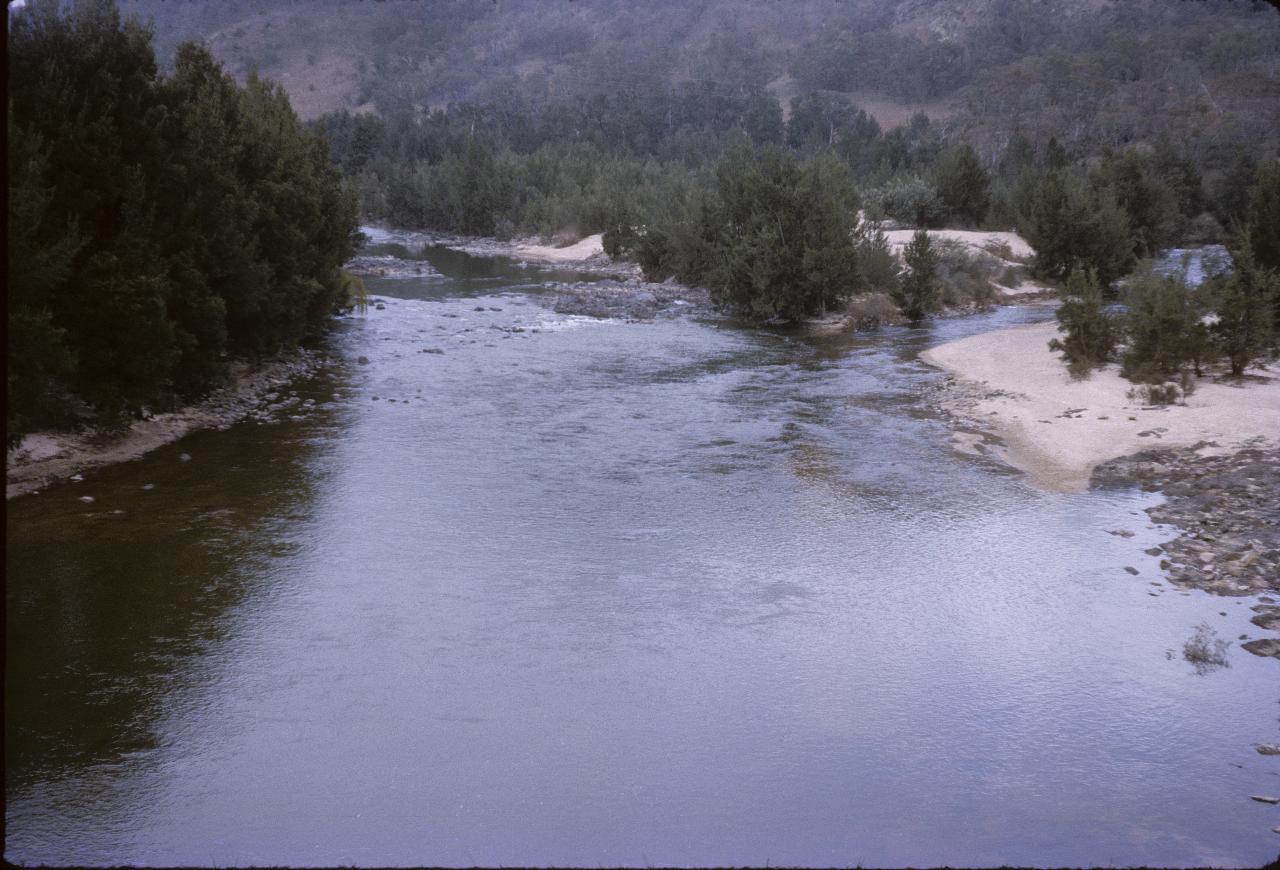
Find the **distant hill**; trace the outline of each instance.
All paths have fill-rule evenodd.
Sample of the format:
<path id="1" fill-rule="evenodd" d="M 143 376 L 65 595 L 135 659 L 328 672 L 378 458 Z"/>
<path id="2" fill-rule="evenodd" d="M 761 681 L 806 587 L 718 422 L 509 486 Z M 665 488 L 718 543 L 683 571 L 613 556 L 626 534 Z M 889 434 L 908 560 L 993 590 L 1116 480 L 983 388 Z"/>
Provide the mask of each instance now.
<path id="1" fill-rule="evenodd" d="M 471 102 L 534 104 L 587 94 L 693 82 L 732 93 L 766 88 L 785 104 L 792 95 L 817 90 L 844 93 L 889 127 L 921 110 L 967 134 L 988 157 L 998 153 L 1014 128 L 1085 150 L 1169 136 L 1198 158 L 1240 146 L 1260 157 L 1275 155 L 1280 144 L 1280 13 L 1266 3 L 1235 0 L 710 0 L 700 3 L 622 0 L 240 0 L 212 3 L 195 0 L 121 0 L 122 10 L 153 18 L 162 60 L 184 39 L 203 40 L 235 76 L 254 68 L 283 84 L 304 119 L 340 110 L 389 114 Z"/>

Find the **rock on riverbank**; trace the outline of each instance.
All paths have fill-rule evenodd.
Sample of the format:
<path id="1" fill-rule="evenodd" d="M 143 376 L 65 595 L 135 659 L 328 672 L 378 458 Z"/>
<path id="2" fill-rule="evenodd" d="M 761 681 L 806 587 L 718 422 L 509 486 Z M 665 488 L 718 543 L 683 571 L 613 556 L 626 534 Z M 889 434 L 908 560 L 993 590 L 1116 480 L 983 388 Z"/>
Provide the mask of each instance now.
<path id="1" fill-rule="evenodd" d="M 557 313 L 603 318 L 614 318 L 638 321 L 652 320 L 659 317 L 684 315 L 709 316 L 715 312 L 708 291 L 672 283 L 652 283 L 635 280 L 611 281 L 556 283 L 548 285 L 556 294 L 553 307 Z"/>
<path id="2" fill-rule="evenodd" d="M 106 433 L 94 431 L 32 433 L 7 454 L 6 499 L 38 490 L 52 481 L 69 477 L 83 471 L 137 458 L 155 449 L 175 441 L 196 430 L 227 428 L 249 415 L 271 399 L 273 393 L 293 380 L 316 372 L 325 361 L 319 353 L 303 349 L 253 367 L 245 363 L 233 364 L 229 385 L 212 393 L 202 401 L 174 412 L 156 414 L 135 422 L 120 433 Z"/>
<path id="3" fill-rule="evenodd" d="M 1253 621 L 1260 629 L 1280 631 L 1280 609 L 1272 595 L 1280 596 L 1280 449 L 1260 441 L 1237 451 L 1215 454 L 1209 445 L 1181 449 L 1149 450 L 1105 462 L 1094 469 L 1093 486 L 1129 485 L 1136 481 L 1147 491 L 1161 491 L 1166 501 L 1146 511 L 1154 522 L 1178 527 L 1179 536 L 1160 546 L 1161 566 L 1172 584 L 1227 596 L 1260 595 Z M 1249 652 L 1280 658 L 1280 639 L 1260 638 L 1242 644 Z"/>

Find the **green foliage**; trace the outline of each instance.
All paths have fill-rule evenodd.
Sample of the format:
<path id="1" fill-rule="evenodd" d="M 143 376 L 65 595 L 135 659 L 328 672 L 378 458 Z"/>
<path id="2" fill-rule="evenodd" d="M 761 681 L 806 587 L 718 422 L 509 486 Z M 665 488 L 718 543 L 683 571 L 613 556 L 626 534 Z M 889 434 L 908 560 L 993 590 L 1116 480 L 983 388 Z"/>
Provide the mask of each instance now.
<path id="1" fill-rule="evenodd" d="M 845 165 L 827 153 L 804 163 L 773 145 L 758 151 L 743 147 L 730 150 L 715 168 L 713 187 L 690 198 L 685 205 L 654 216 L 638 234 L 637 257 L 648 278 L 655 279 L 672 275 L 685 282 L 707 286 L 718 304 L 750 320 L 793 319 L 822 314 L 858 290 L 860 278 L 850 219 L 858 203 Z"/>
<path id="2" fill-rule="evenodd" d="M 863 224 L 854 233 L 855 247 L 861 278 L 860 283 L 865 289 L 874 293 L 885 294 L 892 298 L 897 290 L 899 280 L 900 266 L 898 259 L 892 251 L 884 233 L 877 224 Z"/>
<path id="3" fill-rule="evenodd" d="M 903 261 L 906 269 L 898 284 L 894 298 L 903 314 L 909 321 L 920 321 L 937 309 L 940 303 L 941 288 L 937 273 L 938 257 L 926 230 L 919 229 L 903 250 Z"/>
<path id="4" fill-rule="evenodd" d="M 54 192 L 48 178 L 47 150 L 37 133 L 15 124 L 11 103 L 8 114 L 8 220 L 7 257 L 8 319 L 7 379 L 8 397 L 7 431 L 11 442 L 40 419 L 52 418 L 63 409 L 59 387 L 74 368 L 74 355 L 66 340 L 66 330 L 55 326 L 50 306 L 51 294 L 69 278 L 73 260 L 82 245 L 82 238 L 72 225 L 57 225 L 45 219 Z"/>
<path id="5" fill-rule="evenodd" d="M 1213 348 L 1228 359 L 1233 376 L 1241 376 L 1248 366 L 1261 356 L 1276 336 L 1272 313 L 1280 299 L 1280 272 L 1262 267 L 1252 248 L 1251 233 L 1242 233 L 1234 243 L 1232 251 L 1233 268 L 1229 273 L 1214 275 L 1205 285 L 1206 294 L 1211 301 L 1216 317 L 1210 330 Z"/>
<path id="6" fill-rule="evenodd" d="M 1161 175 L 1154 159 L 1135 150 L 1130 150 L 1118 155 L 1109 155 L 1104 161 L 1097 180 L 1098 186 L 1109 188 L 1127 217 L 1135 255 L 1141 258 L 1152 257 L 1175 241 L 1180 233 L 1183 217 L 1179 207 L 1179 194 Z M 1194 191 L 1188 191 L 1183 194 L 1189 198 L 1194 198 Z M 1172 171 L 1181 168 L 1174 164 Z"/>
<path id="7" fill-rule="evenodd" d="M 947 207 L 940 198 L 934 184 L 924 178 L 911 176 L 896 178 L 867 193 L 867 215 L 873 219 L 889 218 L 903 224 L 919 227 L 938 226 L 947 213 Z"/>
<path id="8" fill-rule="evenodd" d="M 328 148 L 298 122 L 282 90 L 252 77 L 240 88 L 201 47 L 182 46 L 168 78 L 158 76 L 148 31 L 133 21 L 123 22 L 110 0 L 83 0 L 65 13 L 55 0 L 38 0 L 10 18 L 10 235 L 9 244 L 10 438 L 57 418 L 73 393 L 92 404 L 102 425 L 121 421 L 145 405 L 205 391 L 224 375 L 228 352 L 268 353 L 320 332 L 343 297 L 339 268 L 353 250 L 355 202 L 328 161 Z"/>
<path id="9" fill-rule="evenodd" d="M 1060 331 L 1065 336 L 1049 341 L 1049 349 L 1063 353 L 1063 358 L 1073 376 L 1079 378 L 1087 377 L 1091 370 L 1111 361 L 1118 339 L 1118 329 L 1114 319 L 1105 309 L 1100 285 L 1095 274 L 1085 270 L 1075 270 L 1068 279 L 1062 292 L 1063 300 L 1056 313 Z"/>
<path id="10" fill-rule="evenodd" d="M 1130 270 L 1134 259 L 1127 217 L 1109 189 L 1092 188 L 1087 179 L 1066 169 L 1052 169 L 1041 173 L 1025 175 L 1014 198 L 1019 231 L 1036 251 L 1032 267 L 1034 273 L 1047 279 L 1065 279 L 1080 267 L 1092 270 L 1105 286 Z"/>
<path id="11" fill-rule="evenodd" d="M 1248 231 L 1250 247 L 1258 265 L 1268 269 L 1280 269 L 1280 160 L 1273 160 L 1259 168 L 1256 182 L 1248 192 Z"/>
<path id="12" fill-rule="evenodd" d="M 985 308 L 991 305 L 995 299 L 993 284 L 1002 269 L 999 262 L 989 255 L 976 252 L 962 242 L 943 239 L 937 246 L 937 272 L 940 288 L 940 299 L 942 304 L 949 307 L 968 307 Z"/>
<path id="13" fill-rule="evenodd" d="M 1257 177 L 1257 161 L 1245 150 L 1239 147 L 1233 159 L 1219 170 L 1210 185 L 1212 192 L 1212 209 L 1219 222 L 1225 226 L 1242 225 L 1248 220 L 1249 192 Z"/>
<path id="14" fill-rule="evenodd" d="M 1122 359 L 1122 375 L 1134 381 L 1151 384 L 1159 384 L 1172 378 L 1180 377 L 1188 364 L 1194 364 L 1197 369 L 1205 352 L 1207 335 L 1202 320 L 1204 312 L 1195 295 L 1188 286 L 1184 272 L 1161 275 L 1148 267 L 1131 278 L 1125 290 L 1126 315 L 1125 319 L 1128 347 Z"/>
<path id="15" fill-rule="evenodd" d="M 934 182 L 939 200 L 950 216 L 964 226 L 976 226 L 985 218 L 989 205 L 989 192 L 990 178 L 977 154 L 969 144 L 965 143 L 949 148 L 941 154 L 934 168 Z"/>

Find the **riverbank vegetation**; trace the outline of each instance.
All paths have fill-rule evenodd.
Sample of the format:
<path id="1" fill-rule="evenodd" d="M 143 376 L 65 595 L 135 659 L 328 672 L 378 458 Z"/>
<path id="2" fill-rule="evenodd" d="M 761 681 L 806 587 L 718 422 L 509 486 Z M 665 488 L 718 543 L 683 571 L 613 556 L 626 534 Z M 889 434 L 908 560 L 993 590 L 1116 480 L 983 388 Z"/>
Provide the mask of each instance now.
<path id="1" fill-rule="evenodd" d="M 1017 230 L 1036 251 L 1025 269 L 1040 281 L 1065 282 L 1077 268 L 1091 271 L 1106 288 L 1172 244 L 1217 241 L 1247 218 L 1249 185 L 1272 164 L 1234 159 L 1230 184 L 1208 185 L 1201 167 L 1167 139 L 1094 153 L 1070 153 L 1055 137 L 1039 143 L 1017 133 L 994 161 L 984 161 L 971 144 L 922 115 L 889 132 L 843 97 L 817 93 L 793 99 L 788 120 L 763 91 L 725 98 L 693 84 L 684 88 L 585 98 L 574 104 L 522 109 L 467 105 L 393 118 L 338 113 L 316 122 L 331 143 L 333 161 L 354 181 L 365 217 L 389 223 L 472 235 L 570 237 L 604 232 L 610 255 L 637 261 L 650 279 L 674 278 L 711 287 L 728 307 L 755 319 L 816 315 L 861 292 L 874 291 L 905 299 L 898 282 L 910 279 L 911 267 L 900 261 L 890 270 L 869 266 L 878 257 L 855 213 L 871 224 Z M 949 253 L 950 267 L 937 271 L 942 301 L 953 307 L 989 303 L 998 259 L 983 262 Z M 800 266 L 810 245 L 816 245 L 805 269 Z M 839 286 L 833 283 L 833 268 L 844 270 Z M 806 213 L 807 230 L 794 221 Z"/>
<path id="2" fill-rule="evenodd" d="M 252 76 L 241 86 L 203 48 L 187 44 L 178 49 L 170 74 L 159 75 L 148 29 L 132 20 L 123 21 L 113 3 L 95 0 L 64 9 L 54 2 L 31 2 L 9 18 L 8 406 L 7 433 L 10 443 L 34 427 L 65 420 L 78 410 L 103 426 L 205 392 L 224 380 L 232 358 L 257 358 L 290 348 L 324 331 L 333 313 L 349 303 L 341 266 L 354 250 L 357 201 L 344 185 L 321 139 L 299 122 L 282 88 Z"/>
<path id="3" fill-rule="evenodd" d="M 637 262 L 647 278 L 704 285 L 722 307 L 752 321 L 798 320 L 892 299 L 906 319 L 991 304 L 997 282 L 1015 294 L 1025 275 L 1068 287 L 1082 273 L 1105 297 L 1140 264 L 1170 245 L 1224 241 L 1242 226 L 1257 260 L 1262 291 L 1209 282 L 1225 310 L 1252 322 L 1280 305 L 1268 288 L 1277 248 L 1264 227 L 1280 224 L 1280 203 L 1266 180 L 1278 174 L 1275 106 L 1233 83 L 1250 74 L 1276 85 L 1266 36 L 1280 32 L 1272 13 L 1241 3 L 1144 4 L 1144 16 L 1068 2 L 1059 18 L 996 0 L 982 17 L 946 1 L 932 6 L 803 2 L 781 17 L 775 4 L 711 4 L 699 15 L 740 21 L 698 46 L 670 31 L 688 13 L 661 3 L 662 15 L 608 2 L 568 13 L 541 0 L 486 6 L 327 3 L 324 16 L 302 14 L 288 2 L 185 11 L 137 0 L 126 6 L 155 14 L 167 73 L 160 74 L 147 29 L 121 20 L 106 0 L 83 3 L 64 16 L 47 0 L 12 17 L 10 102 L 11 268 L 10 430 L 62 413 L 81 397 L 107 418 L 209 388 L 233 355 L 260 355 L 315 335 L 348 294 L 339 266 L 351 252 L 355 209 L 367 220 L 468 235 L 573 239 L 600 232 L 609 255 Z M 361 99 L 300 126 L 283 91 L 252 72 L 306 47 L 306 67 L 326 67 L 323 32 L 345 21 L 340 43 Z M 880 230 L 895 226 L 1017 231 L 1035 251 L 1025 262 L 920 236 L 898 257 Z M 1233 352 L 1219 325 L 1206 347 L 1247 363 L 1275 340 L 1250 336 Z M 932 110 L 890 120 L 873 94 Z M 1190 87 L 1182 104 L 1203 107 L 1209 122 L 1159 102 Z M 293 95 L 305 100 L 318 81 L 288 69 Z M 351 39 L 377 32 L 376 47 L 350 61 Z M 1129 367 L 1144 378 L 1169 366 L 1143 358 Z M 1063 345 L 1097 355 L 1097 336 L 1075 342 L 1069 334 Z M 1017 113 L 975 100 L 979 93 L 1001 94 Z M 208 36 L 208 48 L 179 45 L 178 36 Z M 215 54 L 243 73 L 243 85 L 222 70 Z M 658 74 L 668 55 L 683 74 Z M 1254 332 L 1274 335 L 1274 313 Z"/>
<path id="4" fill-rule="evenodd" d="M 1084 377 L 1092 369 L 1119 357 L 1123 376 L 1146 387 L 1148 396 L 1183 398 L 1194 388 L 1193 376 L 1203 376 L 1207 365 L 1223 361 L 1232 376 L 1240 378 L 1251 365 L 1280 351 L 1280 235 L 1280 224 L 1273 219 L 1280 199 L 1280 165 L 1266 167 L 1248 194 L 1246 220 L 1227 245 L 1228 255 L 1205 263 L 1205 279 L 1195 287 L 1188 280 L 1188 266 L 1161 274 L 1148 263 L 1122 285 L 1123 309 L 1115 312 L 1106 309 L 1096 271 L 1076 271 L 1068 280 L 1057 316 L 1063 336 L 1050 342 L 1051 349 L 1060 351 L 1075 377 Z"/>

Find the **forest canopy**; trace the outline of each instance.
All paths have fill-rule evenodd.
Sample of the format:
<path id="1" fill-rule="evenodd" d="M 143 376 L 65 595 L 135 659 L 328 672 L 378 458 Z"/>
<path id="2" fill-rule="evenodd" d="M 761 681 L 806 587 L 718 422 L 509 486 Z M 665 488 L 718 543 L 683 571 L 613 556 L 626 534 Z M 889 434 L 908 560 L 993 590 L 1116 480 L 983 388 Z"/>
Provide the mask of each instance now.
<path id="1" fill-rule="evenodd" d="M 149 29 L 134 20 L 123 20 L 111 1 L 86 0 L 68 8 L 48 0 L 30 3 L 9 21 L 8 438 L 62 418 L 83 401 L 102 424 L 180 397 L 196 396 L 220 382 L 234 356 L 262 357 L 324 332 L 333 313 L 348 304 L 341 268 L 355 247 L 357 202 L 329 161 L 327 145 L 298 120 L 283 89 L 252 75 L 240 86 L 204 48 L 189 43 L 178 49 L 170 74 L 159 75 Z"/>

